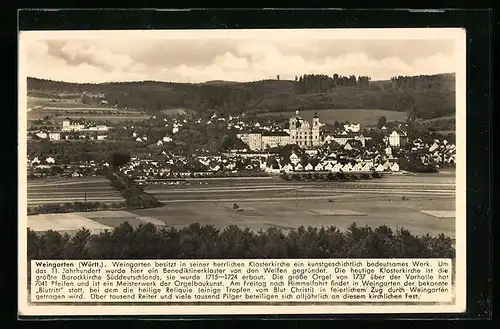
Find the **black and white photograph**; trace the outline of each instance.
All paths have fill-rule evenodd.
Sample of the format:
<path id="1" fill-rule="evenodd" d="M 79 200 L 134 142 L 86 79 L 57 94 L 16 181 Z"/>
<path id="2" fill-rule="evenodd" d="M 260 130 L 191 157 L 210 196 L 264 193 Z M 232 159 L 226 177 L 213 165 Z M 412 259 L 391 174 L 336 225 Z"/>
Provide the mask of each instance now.
<path id="1" fill-rule="evenodd" d="M 34 282 L 43 286 L 41 270 L 31 271 L 36 261 L 79 261 L 80 267 L 94 260 L 219 261 L 232 268 L 236 262 L 260 261 L 238 273 L 252 273 L 251 266 L 275 266 L 278 274 L 287 267 L 264 260 L 337 260 L 405 259 L 409 268 L 427 260 L 448 259 L 452 270 L 434 270 L 434 277 L 450 278 L 453 299 L 448 302 L 426 300 L 418 294 L 402 293 L 406 306 L 389 302 L 402 287 L 394 285 L 375 299 L 373 287 L 362 307 L 408 307 L 443 310 L 465 303 L 465 37 L 461 29 L 426 29 L 274 30 L 38 31 L 20 32 L 19 185 L 20 239 L 25 259 L 20 267 L 26 274 L 25 304 L 35 306 L 38 300 L 32 300 Z M 301 277 L 289 276 L 285 288 L 260 285 L 254 296 L 239 300 L 230 293 L 251 294 L 254 283 L 221 290 L 220 294 L 240 306 L 230 306 L 216 297 L 196 297 L 189 305 L 204 305 L 204 299 L 216 299 L 221 307 L 267 308 L 292 299 L 292 292 L 309 293 L 316 297 L 293 297 L 301 308 L 316 304 L 355 309 L 357 296 L 341 294 L 321 298 L 322 283 L 299 284 Z M 121 306 L 96 295 L 81 305 L 82 309 L 110 304 L 134 312 L 141 307 L 140 294 L 130 301 L 134 306 Z M 396 281 L 400 278 L 366 270 L 367 279 Z M 63 304 L 39 304 L 43 307 L 65 308 L 69 303 L 66 296 Z M 211 288 L 199 288 L 191 293 L 218 293 Z M 163 304 L 157 296 L 144 299 L 150 304 Z M 39 292 L 54 293 L 54 288 L 35 287 Z M 224 280 L 233 284 L 233 274 L 225 274 Z M 255 274 L 249 281 L 268 280 Z M 335 282 L 334 276 L 315 277 Z M 328 285 L 328 294 L 337 289 Z"/>

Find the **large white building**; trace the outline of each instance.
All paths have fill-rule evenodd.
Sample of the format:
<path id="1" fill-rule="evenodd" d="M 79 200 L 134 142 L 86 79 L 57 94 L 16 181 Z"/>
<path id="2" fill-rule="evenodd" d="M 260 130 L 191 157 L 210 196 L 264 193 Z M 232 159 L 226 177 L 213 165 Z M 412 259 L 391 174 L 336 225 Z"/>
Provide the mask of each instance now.
<path id="1" fill-rule="evenodd" d="M 248 145 L 251 150 L 258 150 L 262 149 L 262 134 L 259 132 L 250 132 L 252 133 L 247 133 L 237 134 L 237 137 L 243 141 L 244 143 Z"/>
<path id="2" fill-rule="evenodd" d="M 396 147 L 401 147 L 407 144 L 408 140 L 408 136 L 407 136 L 406 132 L 401 131 L 401 133 L 395 130 L 386 138 L 386 142 L 391 146 Z"/>
<path id="3" fill-rule="evenodd" d="M 72 123 L 68 120 L 64 120 L 62 123 L 62 131 L 66 132 L 77 131 L 81 131 L 85 129 L 85 125 L 76 123 Z"/>
<path id="4" fill-rule="evenodd" d="M 263 132 L 262 135 L 262 149 L 266 149 L 275 147 L 288 145 L 291 142 L 289 133 L 284 132 Z"/>
<path id="5" fill-rule="evenodd" d="M 291 144 L 295 144 L 304 149 L 312 148 L 323 144 L 320 133 L 321 124 L 319 118 L 315 113 L 315 115 L 311 122 L 304 120 L 297 111 L 289 120 L 289 128 L 284 131 L 274 132 L 258 132 L 242 133 L 237 135 L 244 143 L 248 145 L 251 150 L 262 150 L 279 146 L 283 146 Z"/>
<path id="6" fill-rule="evenodd" d="M 296 114 L 289 119 L 289 130 L 290 140 L 291 144 L 296 144 L 302 148 L 308 148 L 318 146 L 323 143 L 321 139 L 320 132 L 321 123 L 320 123 L 318 115 L 316 113 L 311 123 L 305 120 L 300 116 L 299 111 L 297 111 Z"/>
<path id="7" fill-rule="evenodd" d="M 284 146 L 290 144 L 290 136 L 285 132 L 255 132 L 238 134 L 237 137 L 241 139 L 244 143 L 248 145 L 251 150 L 263 150 L 271 148 L 280 146 Z"/>

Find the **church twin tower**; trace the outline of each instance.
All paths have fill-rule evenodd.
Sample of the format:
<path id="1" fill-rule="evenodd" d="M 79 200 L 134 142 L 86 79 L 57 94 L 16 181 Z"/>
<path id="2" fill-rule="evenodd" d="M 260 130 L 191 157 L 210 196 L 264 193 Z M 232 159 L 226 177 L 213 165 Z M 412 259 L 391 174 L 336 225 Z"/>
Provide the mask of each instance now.
<path id="1" fill-rule="evenodd" d="M 289 130 L 290 140 L 292 144 L 296 144 L 300 147 L 305 148 L 318 146 L 322 144 L 320 136 L 320 126 L 321 126 L 318 115 L 316 113 L 311 123 L 305 120 L 299 115 L 299 111 L 296 111 L 296 114 L 289 119 Z"/>

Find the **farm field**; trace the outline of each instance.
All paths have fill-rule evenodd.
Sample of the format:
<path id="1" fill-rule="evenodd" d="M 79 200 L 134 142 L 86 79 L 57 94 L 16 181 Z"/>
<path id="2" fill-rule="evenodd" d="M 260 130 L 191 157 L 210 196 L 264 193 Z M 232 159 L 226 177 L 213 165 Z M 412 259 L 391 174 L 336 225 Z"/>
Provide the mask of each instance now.
<path id="1" fill-rule="evenodd" d="M 181 186 L 149 185 L 144 187 L 146 191 L 156 196 L 165 205 L 158 208 L 124 211 L 73 213 L 78 220 L 73 220 L 76 231 L 83 219 L 90 220 L 97 231 L 103 228 L 98 225 L 113 228 L 126 221 L 134 226 L 148 222 L 161 226 L 165 225 L 180 227 L 193 223 L 208 224 L 223 228 L 231 224 L 254 230 L 276 227 L 286 231 L 301 226 L 335 226 L 344 231 L 352 222 L 362 225 L 376 226 L 384 224 L 394 228 L 403 227 L 415 234 L 443 234 L 455 237 L 455 176 L 451 172 L 416 176 L 390 176 L 375 180 L 352 182 L 288 182 L 271 179 L 213 180 L 193 181 L 191 185 Z M 84 191 L 96 201 L 116 200 L 120 198 L 104 178 L 32 181 L 28 185 L 28 204 L 82 199 Z M 62 218 L 69 214 L 52 214 L 60 219 L 38 223 L 40 227 L 60 227 Z M 42 218 L 29 215 L 28 222 Z M 238 209 L 233 209 L 235 202 Z M 71 231 L 65 226 L 65 231 Z"/>
<path id="2" fill-rule="evenodd" d="M 311 120 L 316 112 L 318 114 L 321 121 L 327 123 L 332 124 L 336 121 L 348 121 L 361 124 L 363 126 L 376 124 L 379 117 L 384 116 L 386 117 L 388 121 L 404 121 L 406 118 L 406 112 L 376 109 L 320 109 L 318 110 L 308 110 L 300 111 L 300 115 L 307 120 Z M 288 117 L 294 114 L 296 111 L 284 111 L 282 112 L 272 112 L 260 113 L 259 116 L 280 116 L 280 115 Z"/>
<path id="3" fill-rule="evenodd" d="M 149 115 L 94 115 L 81 114 L 79 115 L 64 115 L 61 119 L 61 121 L 63 117 L 66 118 L 74 119 L 85 118 L 86 120 L 103 121 L 109 121 L 115 123 L 115 122 L 130 121 L 141 121 L 149 118 Z"/>
<path id="4" fill-rule="evenodd" d="M 106 120 L 116 122 L 127 120 L 143 120 L 149 118 L 149 116 L 136 111 L 124 110 L 120 110 L 110 107 L 83 104 L 79 98 L 75 99 L 58 99 L 53 102 L 51 98 L 34 97 L 28 96 L 28 100 L 27 105 L 28 109 L 27 116 L 28 120 L 34 120 L 48 116 L 53 116 L 57 118 L 85 118 L 89 120 Z"/>
<path id="5" fill-rule="evenodd" d="M 454 197 L 442 198 L 419 196 L 403 202 L 400 198 L 391 198 L 386 196 L 356 195 L 347 196 L 338 194 L 329 196 L 330 201 L 325 199 L 307 200 L 300 198 L 296 200 L 269 200 L 238 202 L 240 211 L 233 210 L 233 202 L 206 202 L 193 204 L 188 202 L 182 203 L 172 203 L 160 208 L 131 211 L 137 215 L 156 218 L 168 225 L 178 227 L 182 227 L 191 223 L 209 224 L 222 228 L 230 224 L 255 230 L 264 229 L 271 227 L 281 228 L 285 231 L 297 228 L 301 226 L 335 226 L 341 230 L 345 230 L 353 221 L 362 226 L 366 225 L 374 227 L 385 224 L 395 229 L 402 227 L 409 230 L 414 234 L 426 234 L 435 235 L 443 233 L 451 237 L 455 237 L 455 218 L 449 216 L 454 214 Z M 439 217 L 429 214 L 429 211 L 440 211 L 439 215 L 445 217 Z"/>
<path id="6" fill-rule="evenodd" d="M 75 202 L 84 202 L 86 198 L 88 203 L 97 201 L 110 203 L 123 201 L 123 199 L 117 191 L 111 187 L 108 180 L 103 177 L 89 177 L 86 178 L 43 179 L 29 180 L 27 184 L 27 202 L 28 206 L 37 206 L 43 204 Z"/>

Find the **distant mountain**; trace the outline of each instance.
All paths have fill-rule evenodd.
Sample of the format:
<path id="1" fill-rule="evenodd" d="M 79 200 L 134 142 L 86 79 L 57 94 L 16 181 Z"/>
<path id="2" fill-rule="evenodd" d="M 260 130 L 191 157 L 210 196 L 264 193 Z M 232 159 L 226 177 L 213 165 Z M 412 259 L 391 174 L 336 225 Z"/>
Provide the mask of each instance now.
<path id="1" fill-rule="evenodd" d="M 455 111 L 455 73 L 407 77 L 396 77 L 386 81 L 369 81 L 368 77 L 346 77 L 319 75 L 304 75 L 294 81 L 286 80 L 266 80 L 250 82 L 236 82 L 215 80 L 200 84 L 148 81 L 103 83 L 97 84 L 86 83 L 81 84 L 32 78 L 27 78 L 28 94 L 41 97 L 56 97 L 62 93 L 103 93 L 109 104 L 124 108 L 142 110 L 152 113 L 171 108 L 186 108 L 198 112 L 218 112 L 224 114 L 232 114 L 293 111 L 297 110 L 348 109 L 381 109 L 397 111 L 407 111 L 411 108 L 415 111 L 418 118 L 429 119 L 453 115 Z"/>

